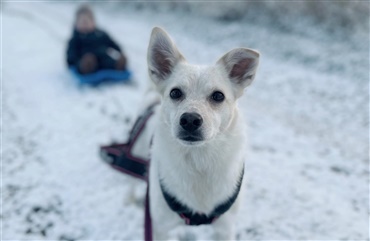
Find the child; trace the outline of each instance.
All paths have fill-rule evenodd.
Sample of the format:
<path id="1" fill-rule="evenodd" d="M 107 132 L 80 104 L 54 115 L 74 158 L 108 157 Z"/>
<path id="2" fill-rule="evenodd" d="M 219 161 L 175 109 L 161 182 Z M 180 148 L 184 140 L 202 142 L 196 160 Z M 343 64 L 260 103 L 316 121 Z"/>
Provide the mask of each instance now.
<path id="1" fill-rule="evenodd" d="M 72 38 L 69 40 L 67 52 L 67 62 L 69 67 L 75 66 L 81 74 L 87 74 L 92 73 L 100 69 L 107 69 L 126 70 L 126 58 L 123 54 L 121 49 L 109 36 L 106 32 L 96 28 L 95 24 L 94 15 L 91 9 L 86 5 L 82 5 L 77 11 L 73 34 Z"/>

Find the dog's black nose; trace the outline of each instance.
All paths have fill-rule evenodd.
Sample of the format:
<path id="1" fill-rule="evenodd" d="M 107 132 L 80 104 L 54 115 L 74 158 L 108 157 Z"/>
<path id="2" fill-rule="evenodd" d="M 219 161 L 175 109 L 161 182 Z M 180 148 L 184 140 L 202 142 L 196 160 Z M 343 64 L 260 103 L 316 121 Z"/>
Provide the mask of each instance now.
<path id="1" fill-rule="evenodd" d="M 184 113 L 180 118 L 180 124 L 183 129 L 189 132 L 192 132 L 196 130 L 202 125 L 203 121 L 202 117 L 199 114 L 195 113 Z"/>

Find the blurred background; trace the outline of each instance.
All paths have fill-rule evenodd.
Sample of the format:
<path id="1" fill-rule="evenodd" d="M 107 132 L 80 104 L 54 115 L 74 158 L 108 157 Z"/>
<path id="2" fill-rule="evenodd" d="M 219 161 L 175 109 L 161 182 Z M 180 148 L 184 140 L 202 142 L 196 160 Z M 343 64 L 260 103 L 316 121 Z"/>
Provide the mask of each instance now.
<path id="1" fill-rule="evenodd" d="M 152 26 L 161 26 L 167 30 L 189 62 L 197 64 L 212 64 L 226 51 L 239 46 L 257 49 L 261 54 L 260 68 L 255 80 L 239 103 L 247 121 L 249 142 L 246 163 L 246 190 L 237 223 L 238 240 L 280 240 L 368 239 L 369 227 L 369 1 L 247 1 L 227 2 L 201 1 L 89 2 L 96 15 L 97 25 L 106 31 L 123 49 L 128 59 L 128 65 L 134 76 L 134 84 L 103 85 L 95 88 L 78 85 L 76 79 L 67 68 L 65 58 L 67 43 L 72 34 L 75 12 L 81 2 L 48 1 L 36 2 L 3 1 L 1 5 L 2 48 L 1 52 L 2 94 L 2 240 L 116 240 L 143 240 L 143 203 L 145 185 L 111 169 L 98 158 L 99 145 L 125 141 L 136 116 L 137 107 L 145 97 L 143 93 L 149 81 L 147 76 L 146 51 Z M 179 240 L 210 240 L 210 231 L 207 226 L 177 230 Z"/>

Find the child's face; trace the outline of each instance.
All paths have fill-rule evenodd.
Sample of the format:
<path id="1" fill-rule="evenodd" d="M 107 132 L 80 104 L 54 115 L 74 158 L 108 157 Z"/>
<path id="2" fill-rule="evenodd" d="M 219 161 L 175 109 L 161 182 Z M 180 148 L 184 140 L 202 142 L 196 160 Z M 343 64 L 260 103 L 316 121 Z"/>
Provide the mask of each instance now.
<path id="1" fill-rule="evenodd" d="M 89 14 L 83 13 L 79 15 L 76 22 L 76 27 L 77 31 L 83 33 L 87 33 L 92 32 L 95 28 L 95 24 L 94 20 Z"/>

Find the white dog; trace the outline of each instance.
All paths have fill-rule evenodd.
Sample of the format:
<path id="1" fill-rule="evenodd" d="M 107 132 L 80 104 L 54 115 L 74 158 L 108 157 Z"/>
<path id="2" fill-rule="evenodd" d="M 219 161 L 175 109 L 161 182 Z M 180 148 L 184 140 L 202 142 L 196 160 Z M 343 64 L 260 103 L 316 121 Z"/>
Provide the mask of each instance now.
<path id="1" fill-rule="evenodd" d="M 155 240 L 169 240 L 168 232 L 177 225 L 188 225 L 212 224 L 215 232 L 215 238 L 219 240 L 231 240 L 235 239 L 234 223 L 244 171 L 244 151 L 245 147 L 243 123 L 239 115 L 236 101 L 243 94 L 244 88 L 250 85 L 255 76 L 259 60 L 259 53 L 251 49 L 239 48 L 232 50 L 219 59 L 215 65 L 209 66 L 199 66 L 188 64 L 165 31 L 159 28 L 154 28 L 152 32 L 148 52 L 148 59 L 149 75 L 161 96 L 161 103 L 155 114 L 154 133 L 151 155 L 151 164 L 149 177 L 150 189 L 150 206 Z"/>

